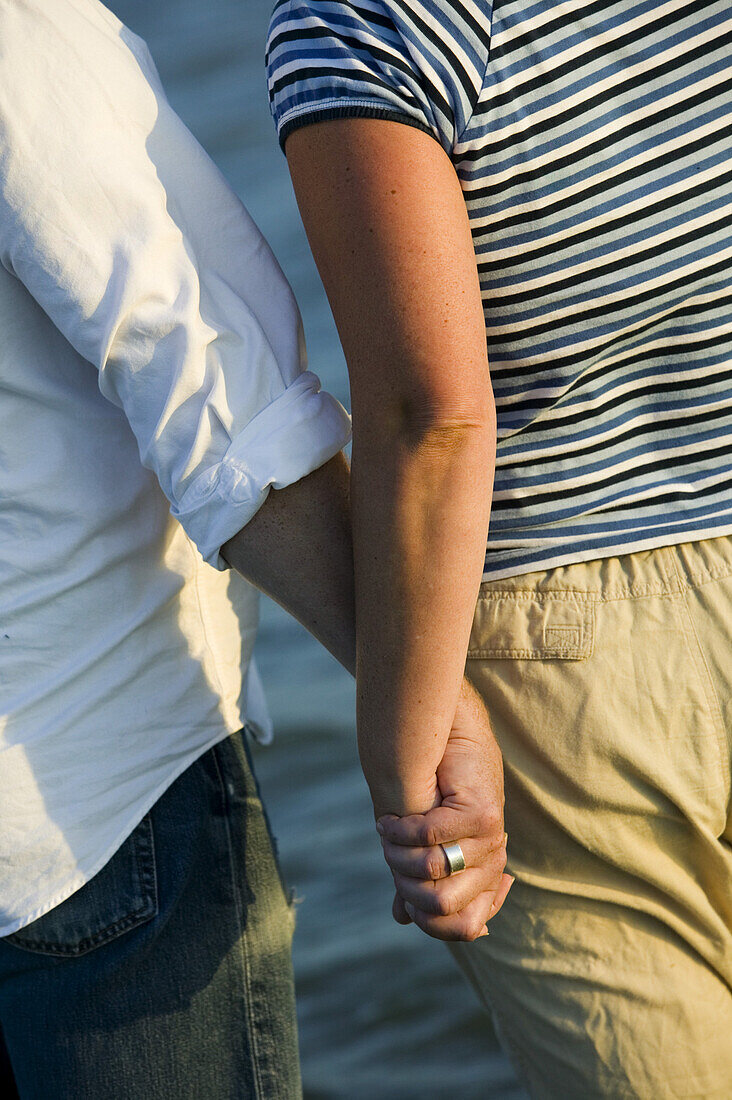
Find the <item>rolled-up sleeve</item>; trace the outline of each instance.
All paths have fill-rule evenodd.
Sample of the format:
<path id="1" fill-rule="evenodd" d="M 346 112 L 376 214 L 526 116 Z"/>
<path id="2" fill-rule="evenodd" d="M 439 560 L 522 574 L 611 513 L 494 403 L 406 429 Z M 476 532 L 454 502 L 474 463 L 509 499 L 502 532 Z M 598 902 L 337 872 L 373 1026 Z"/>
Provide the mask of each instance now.
<path id="1" fill-rule="evenodd" d="M 0 0 L 0 260 L 25 286 L 78 353 L 98 369 L 101 393 L 123 409 L 137 440 L 142 463 L 154 472 L 175 514 L 206 560 L 223 569 L 218 548 L 252 518 L 272 487 L 281 488 L 304 477 L 336 454 L 348 440 L 351 426 L 346 412 L 306 368 L 300 318 L 291 290 L 266 242 L 215 166 L 169 106 L 145 44 L 95 0 L 59 0 L 51 6 L 38 0 Z"/>

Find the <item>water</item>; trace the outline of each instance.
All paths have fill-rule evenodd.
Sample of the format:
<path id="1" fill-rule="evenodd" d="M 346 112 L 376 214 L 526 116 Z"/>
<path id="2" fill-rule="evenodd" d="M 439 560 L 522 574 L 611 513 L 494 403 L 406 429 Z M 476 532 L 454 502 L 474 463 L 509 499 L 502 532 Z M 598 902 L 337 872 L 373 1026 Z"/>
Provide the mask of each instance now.
<path id="1" fill-rule="evenodd" d="M 412 928 L 400 928 L 390 918 L 390 882 L 375 834 L 368 795 L 358 767 L 354 729 L 354 690 L 349 676 L 303 630 L 273 604 L 263 601 L 258 657 L 277 730 L 276 745 L 256 753 L 258 772 L 280 847 L 285 872 L 300 899 L 295 947 L 303 1073 L 307 1100 L 520 1100 L 523 1096 L 484 1016 L 444 948 Z M 269 114 L 263 69 L 264 38 L 273 0 L 113 0 L 108 6 L 148 42 L 173 105 L 230 181 L 269 240 L 298 297 L 304 318 L 311 365 L 327 387 L 348 406 L 348 379 L 329 308 L 311 258 Z"/>

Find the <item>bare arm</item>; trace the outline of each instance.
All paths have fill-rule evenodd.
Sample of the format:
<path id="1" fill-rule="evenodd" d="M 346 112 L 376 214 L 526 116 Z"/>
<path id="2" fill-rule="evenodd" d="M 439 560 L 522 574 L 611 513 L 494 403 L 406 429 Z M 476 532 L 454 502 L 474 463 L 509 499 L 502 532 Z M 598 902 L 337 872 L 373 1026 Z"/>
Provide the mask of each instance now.
<path id="1" fill-rule="evenodd" d="M 511 881 L 504 875 L 505 847 L 502 837 L 502 786 L 500 753 L 492 740 L 483 708 L 464 683 L 461 698 L 438 773 L 443 804 L 426 817 L 387 818 L 383 832 L 384 849 L 401 895 L 395 899 L 394 916 L 400 923 L 410 920 L 404 903 L 412 904 L 411 915 L 424 932 L 443 939 L 474 939 L 484 931 L 484 921 L 499 910 Z M 272 491 L 253 519 L 221 549 L 225 559 L 302 622 L 350 672 L 355 664 L 352 557 L 348 508 L 348 466 L 341 454 L 321 468 L 283 490 Z M 469 869 L 455 880 L 445 880 L 445 861 L 436 843 L 461 840 Z"/>
<path id="2" fill-rule="evenodd" d="M 354 427 L 351 505 L 355 552 L 359 749 L 377 813 L 422 813 L 440 800 L 436 777 L 458 702 L 471 622 L 481 576 L 490 507 L 495 445 L 495 416 L 490 383 L 480 289 L 465 205 L 455 171 L 440 146 L 429 135 L 398 123 L 369 119 L 342 119 L 309 126 L 292 134 L 285 147 L 301 212 L 332 308 L 350 371 Z"/>
<path id="3" fill-rule="evenodd" d="M 353 675 L 355 668 L 355 643 L 351 533 L 348 505 L 349 470 L 345 457 L 341 452 L 318 470 L 282 490 L 271 491 L 263 506 L 242 530 L 222 547 L 222 556 L 234 568 L 279 603 L 311 632 Z"/>

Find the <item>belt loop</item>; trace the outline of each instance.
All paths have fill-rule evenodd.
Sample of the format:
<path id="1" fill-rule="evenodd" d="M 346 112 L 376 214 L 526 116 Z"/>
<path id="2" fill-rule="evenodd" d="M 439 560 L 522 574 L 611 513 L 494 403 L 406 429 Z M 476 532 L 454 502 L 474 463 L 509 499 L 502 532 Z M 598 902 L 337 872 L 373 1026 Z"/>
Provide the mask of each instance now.
<path id="1" fill-rule="evenodd" d="M 662 547 L 657 550 L 661 572 L 663 573 L 666 585 L 671 593 L 682 594 L 688 585 L 685 581 L 679 566 L 677 558 L 677 550 L 675 545 Z"/>

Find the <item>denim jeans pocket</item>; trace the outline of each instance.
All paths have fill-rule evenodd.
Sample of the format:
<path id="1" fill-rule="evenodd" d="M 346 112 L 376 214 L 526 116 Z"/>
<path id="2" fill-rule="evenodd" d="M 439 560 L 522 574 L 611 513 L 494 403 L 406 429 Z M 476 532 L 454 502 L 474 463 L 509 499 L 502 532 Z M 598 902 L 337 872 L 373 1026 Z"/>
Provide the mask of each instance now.
<path id="1" fill-rule="evenodd" d="M 138 825 L 113 856 L 95 876 L 64 901 L 30 924 L 4 938 L 2 942 L 33 952 L 68 958 L 81 956 L 151 919 L 158 913 L 158 899 L 153 830 L 149 813 Z"/>

